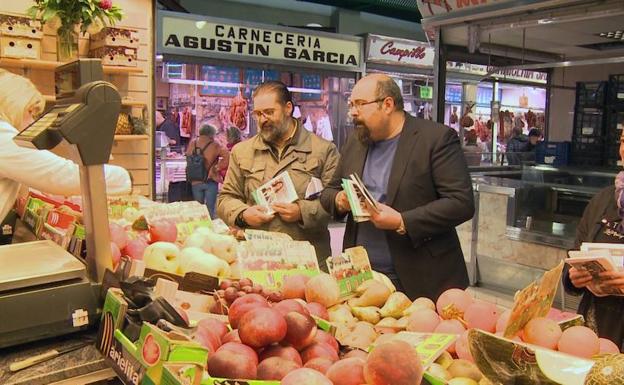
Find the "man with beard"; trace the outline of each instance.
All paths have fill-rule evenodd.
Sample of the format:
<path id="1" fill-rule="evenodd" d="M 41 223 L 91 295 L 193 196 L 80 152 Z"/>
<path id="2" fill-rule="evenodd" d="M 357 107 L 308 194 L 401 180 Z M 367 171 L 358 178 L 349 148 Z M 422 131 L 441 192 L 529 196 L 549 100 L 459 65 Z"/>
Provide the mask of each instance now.
<path id="1" fill-rule="evenodd" d="M 259 133 L 253 137 L 236 145 L 232 150 L 228 171 L 217 202 L 217 214 L 229 225 L 235 225 L 241 228 L 250 228 L 287 233 L 295 240 L 307 240 L 314 246 L 321 269 L 325 266 L 324 260 L 331 255 L 329 232 L 327 227 L 330 216 L 322 207 L 316 193 L 316 199 L 309 199 L 306 193 L 313 178 L 318 178 L 325 185 L 329 183 L 338 162 L 338 153 L 334 144 L 318 137 L 304 129 L 298 120 L 292 117 L 294 107 L 290 91 L 284 83 L 276 81 L 268 81 L 258 86 L 254 91 L 252 117 L 256 120 Z M 262 185 L 284 171 L 288 172 L 292 180 L 299 199 L 293 203 L 278 203 L 271 205 L 276 214 L 270 216 L 265 208 L 255 203 L 252 194 Z"/>
<path id="2" fill-rule="evenodd" d="M 351 212 L 345 192 L 341 188 L 341 180 L 356 172 L 379 203 L 379 213 L 371 211 L 370 221 L 356 223 L 349 214 L 343 244 L 345 248 L 361 245 L 366 248 L 373 268 L 387 275 L 399 289 L 413 299 L 422 296 L 435 300 L 444 290 L 455 287 L 466 288 L 469 283 L 465 264 L 455 227 L 473 217 L 474 207 L 471 181 L 457 135 L 453 129 L 432 121 L 414 118 L 403 111 L 403 100 L 400 89 L 389 76 L 374 73 L 359 80 L 354 87 L 349 102 L 349 112 L 355 124 L 355 131 L 347 140 L 334 176 L 321 195 L 322 206 L 338 220 Z"/>

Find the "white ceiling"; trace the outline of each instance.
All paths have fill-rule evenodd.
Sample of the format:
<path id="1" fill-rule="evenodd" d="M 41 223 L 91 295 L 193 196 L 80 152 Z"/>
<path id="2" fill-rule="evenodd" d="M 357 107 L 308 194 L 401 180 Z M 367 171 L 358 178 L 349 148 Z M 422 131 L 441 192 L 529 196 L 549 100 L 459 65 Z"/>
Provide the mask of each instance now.
<path id="1" fill-rule="evenodd" d="M 531 14 L 520 15 L 515 18 L 523 26 L 506 28 L 504 23 L 509 22 L 513 18 L 483 20 L 472 23 L 456 24 L 443 28 L 443 38 L 445 44 L 468 46 L 468 24 L 476 24 L 480 26 L 480 42 L 514 47 L 523 49 L 523 30 L 524 32 L 524 49 L 564 55 L 567 60 L 585 58 L 596 58 L 624 56 L 624 44 L 618 49 L 600 50 L 578 47 L 581 45 L 612 42 L 616 40 L 596 36 L 600 33 L 624 29 L 624 1 L 610 3 L 607 13 L 613 14 L 587 20 L 582 19 L 584 12 L 589 12 L 590 8 L 580 9 L 575 18 L 567 9 L 566 18 L 561 17 L 560 22 L 549 24 L 537 24 L 537 15 L 531 23 Z M 556 18 L 557 13 L 553 10 L 552 15 Z M 564 21 L 568 19 L 576 19 L 572 21 Z M 494 27 L 490 25 L 500 23 Z M 604 8 L 604 2 L 595 2 L 601 3 Z"/>

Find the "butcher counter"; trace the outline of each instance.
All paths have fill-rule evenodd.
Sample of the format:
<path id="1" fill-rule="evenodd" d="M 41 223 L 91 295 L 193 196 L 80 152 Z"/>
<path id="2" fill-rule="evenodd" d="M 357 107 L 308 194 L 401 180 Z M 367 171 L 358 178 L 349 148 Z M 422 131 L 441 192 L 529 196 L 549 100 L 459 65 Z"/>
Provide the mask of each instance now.
<path id="1" fill-rule="evenodd" d="M 525 166 L 521 168 L 489 168 L 471 169 L 475 200 L 475 215 L 472 220 L 461 225 L 457 228 L 469 271 L 472 285 L 511 296 L 567 257 L 567 251 L 573 247 L 577 225 L 589 200 L 601 189 L 613 183 L 617 170 L 601 171 L 571 168 L 556 168 L 548 166 Z M 578 297 L 566 296 L 561 289 L 555 300 L 555 306 L 575 310 L 578 304 Z"/>

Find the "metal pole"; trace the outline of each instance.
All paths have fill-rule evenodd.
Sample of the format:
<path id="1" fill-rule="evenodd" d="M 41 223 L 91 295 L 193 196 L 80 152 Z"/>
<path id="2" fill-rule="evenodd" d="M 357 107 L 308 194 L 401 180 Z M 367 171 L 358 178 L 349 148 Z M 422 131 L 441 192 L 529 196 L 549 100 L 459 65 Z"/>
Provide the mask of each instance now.
<path id="1" fill-rule="evenodd" d="M 442 30 L 437 26 L 435 33 L 435 50 L 433 67 L 434 75 L 433 104 L 433 120 L 440 123 L 444 123 L 445 99 L 446 73 L 446 54 L 442 40 Z"/>
<path id="2" fill-rule="evenodd" d="M 80 181 L 83 200 L 82 204 L 83 216 L 83 220 L 86 232 L 87 266 L 90 277 L 98 282 L 102 282 L 105 271 L 113 268 L 108 221 L 108 212 L 106 192 L 106 186 L 103 165 L 92 165 L 90 166 L 80 166 Z"/>

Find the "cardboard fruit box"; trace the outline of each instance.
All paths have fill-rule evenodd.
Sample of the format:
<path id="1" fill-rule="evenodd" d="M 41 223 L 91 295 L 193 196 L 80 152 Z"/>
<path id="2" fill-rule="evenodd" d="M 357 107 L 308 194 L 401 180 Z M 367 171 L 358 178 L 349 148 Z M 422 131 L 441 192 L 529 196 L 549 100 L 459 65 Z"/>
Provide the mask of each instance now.
<path id="1" fill-rule="evenodd" d="M 200 373 L 207 363 L 208 351 L 184 335 L 178 333 L 166 332 L 151 324 L 143 322 L 138 340 L 133 342 L 125 336 L 122 330 L 125 316 L 128 306 L 120 289 L 110 288 L 107 294 L 103 308 L 102 317 L 96 345 L 105 357 L 105 361 L 115 372 L 121 381 L 127 385 L 160 385 L 163 371 L 163 363 L 174 363 L 195 366 Z"/>
<path id="2" fill-rule="evenodd" d="M 138 31 L 133 29 L 112 27 L 105 27 L 99 32 L 90 36 L 90 51 L 102 47 L 124 47 L 138 49 L 139 45 Z"/>
<path id="3" fill-rule="evenodd" d="M 164 367 L 161 385 L 280 385 L 280 381 L 249 380 L 233 379 L 215 378 L 209 377 L 207 373 L 194 366 L 174 364 L 166 364 Z"/>
<path id="4" fill-rule="evenodd" d="M 115 46 L 103 46 L 89 51 L 89 56 L 93 58 L 97 58 L 101 59 L 103 65 L 137 67 L 137 48 L 131 48 Z"/>
<path id="5" fill-rule="evenodd" d="M 0 57 L 4 58 L 31 59 L 41 59 L 41 41 L 43 34 L 41 23 L 26 17 L 7 14 L 0 14 Z"/>

